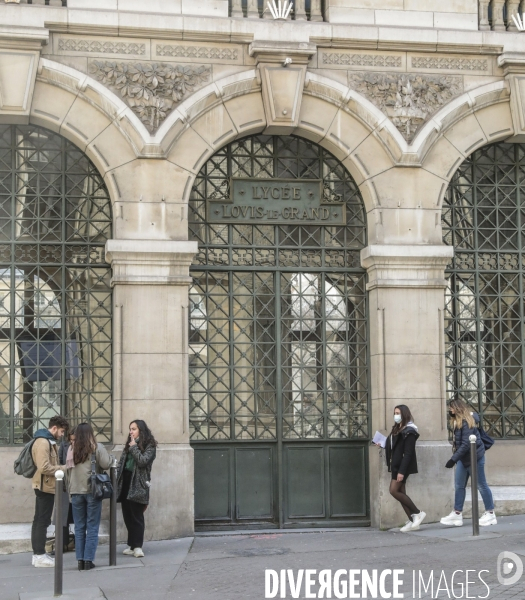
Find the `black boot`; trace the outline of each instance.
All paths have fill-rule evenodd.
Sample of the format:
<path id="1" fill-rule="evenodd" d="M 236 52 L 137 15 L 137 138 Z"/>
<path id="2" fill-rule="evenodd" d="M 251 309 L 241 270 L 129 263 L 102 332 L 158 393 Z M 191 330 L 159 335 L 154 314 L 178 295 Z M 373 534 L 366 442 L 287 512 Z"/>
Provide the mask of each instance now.
<path id="1" fill-rule="evenodd" d="M 96 568 L 96 565 L 91 561 L 84 561 L 84 570 L 90 570 Z"/>
<path id="2" fill-rule="evenodd" d="M 80 571 L 84 570 L 84 568 L 85 562 L 82 560 L 78 560 L 78 570 Z"/>

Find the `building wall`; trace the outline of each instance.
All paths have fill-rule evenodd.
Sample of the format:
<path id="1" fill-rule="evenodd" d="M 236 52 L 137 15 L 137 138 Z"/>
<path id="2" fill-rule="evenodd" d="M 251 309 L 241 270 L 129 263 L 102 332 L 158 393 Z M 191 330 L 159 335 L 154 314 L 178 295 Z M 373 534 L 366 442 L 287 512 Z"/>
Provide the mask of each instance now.
<path id="1" fill-rule="evenodd" d="M 478 0 L 447 0 L 437 3 L 431 0 L 328 0 L 325 5 L 325 19 L 333 23 L 349 23 L 363 25 L 375 25 L 411 27 L 474 30 L 478 30 Z"/>
<path id="2" fill-rule="evenodd" d="M 195 175 L 212 153 L 234 139 L 258 132 L 297 134 L 321 144 L 343 162 L 359 185 L 367 211 L 369 245 L 361 254 L 369 278 L 372 430 L 389 431 L 393 407 L 401 402 L 412 406 L 421 435 L 421 471 L 413 495 L 433 521 L 449 510 L 453 475 L 443 467 L 450 454 L 445 418 L 443 312 L 446 267 L 453 250 L 442 245 L 441 202 L 449 181 L 460 162 L 477 148 L 497 140 L 524 139 L 525 117 L 520 34 L 473 31 L 474 2 L 441 2 L 441 11 L 451 14 L 448 28 L 425 3 L 392 2 L 387 15 L 372 2 L 329 1 L 327 7 L 330 23 L 296 22 L 224 18 L 224 1 L 201 4 L 221 15 L 196 18 L 140 13 L 141 7 L 100 12 L 70 0 L 68 8 L 1 5 L 0 80 L 11 94 L 0 110 L 3 122 L 31 122 L 59 132 L 85 151 L 104 177 L 113 202 L 114 238 L 107 244 L 107 259 L 113 266 L 114 304 L 114 439 L 117 451 L 125 438 L 128 423 L 138 415 L 151 425 L 160 443 L 148 533 L 154 540 L 189 534 L 193 531 L 193 454 L 189 444 L 187 335 L 189 266 L 198 247 L 188 240 L 187 201 Z M 1 522 L 30 521 L 33 507 L 29 483 L 13 476 L 10 465 L 18 451 L 0 448 L 6 484 L 0 492 Z M 372 524 L 383 527 L 397 525 L 404 516 L 386 492 L 389 477 L 374 447 L 370 452 Z M 502 486 L 522 482 L 524 452 L 504 452 L 503 447 L 521 448 L 521 442 L 503 442 L 493 449 L 488 473 Z M 279 65 L 291 56 L 294 76 L 272 80 L 268 65 Z M 138 72 L 150 103 L 132 87 Z M 374 26 L 358 26 L 359 18 L 368 19 L 373 11 Z M 22 499 L 13 509 L 11 496 Z"/>

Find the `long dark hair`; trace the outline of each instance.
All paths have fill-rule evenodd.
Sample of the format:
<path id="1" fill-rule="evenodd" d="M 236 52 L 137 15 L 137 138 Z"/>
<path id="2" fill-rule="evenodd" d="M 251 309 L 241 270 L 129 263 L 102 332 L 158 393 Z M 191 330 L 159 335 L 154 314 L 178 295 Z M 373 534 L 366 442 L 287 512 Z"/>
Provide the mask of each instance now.
<path id="1" fill-rule="evenodd" d="M 152 445 L 156 447 L 158 445 L 151 431 L 144 420 L 137 419 L 130 422 L 130 424 L 135 423 L 139 430 L 139 436 L 138 447 L 142 453 L 147 447 Z M 125 447 L 125 452 L 128 452 L 131 439 L 131 437 L 128 433 L 128 438 Z"/>
<path id="2" fill-rule="evenodd" d="M 81 464 L 90 458 L 91 454 L 96 451 L 97 445 L 93 430 L 90 424 L 86 423 L 81 423 L 72 430 L 71 434 L 75 436 L 75 441 L 73 445 L 73 459 L 75 465 Z"/>
<path id="3" fill-rule="evenodd" d="M 413 420 L 410 410 L 407 406 L 402 404 L 403 405 L 398 405 L 394 407 L 394 412 L 396 408 L 400 410 L 402 419 L 400 423 L 395 423 L 392 429 L 392 435 L 396 435 L 400 433 L 400 432 L 407 424 Z"/>

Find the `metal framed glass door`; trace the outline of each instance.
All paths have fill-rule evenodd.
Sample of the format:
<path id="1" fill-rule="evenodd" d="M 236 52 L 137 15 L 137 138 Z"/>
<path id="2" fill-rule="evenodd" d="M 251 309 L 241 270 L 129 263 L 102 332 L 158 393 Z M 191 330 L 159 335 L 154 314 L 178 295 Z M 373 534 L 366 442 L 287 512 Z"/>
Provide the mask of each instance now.
<path id="1" fill-rule="evenodd" d="M 258 135 L 234 142 L 212 157 L 197 176 L 190 200 L 190 237 L 199 242 L 199 252 L 190 271 L 194 281 L 190 293 L 190 413 L 191 443 L 195 450 L 196 527 L 300 526 L 351 523 L 368 524 L 367 464 L 368 416 L 367 317 L 364 270 L 360 267 L 359 252 L 366 244 L 365 210 L 357 187 L 341 162 L 320 147 L 301 138 Z"/>

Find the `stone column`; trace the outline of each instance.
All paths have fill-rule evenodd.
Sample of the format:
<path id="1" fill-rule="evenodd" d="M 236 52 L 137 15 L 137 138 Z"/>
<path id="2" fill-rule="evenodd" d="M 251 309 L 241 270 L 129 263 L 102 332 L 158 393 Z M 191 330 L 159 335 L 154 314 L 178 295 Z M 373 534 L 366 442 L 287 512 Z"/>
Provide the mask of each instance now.
<path id="1" fill-rule="evenodd" d="M 507 5 L 507 31 L 517 32 L 518 30 L 512 17 L 519 14 L 519 7 L 522 0 L 508 0 Z"/>
<path id="2" fill-rule="evenodd" d="M 133 419 L 142 419 L 147 422 L 159 443 L 157 455 L 152 474 L 151 503 L 146 515 L 146 538 L 159 540 L 192 535 L 194 524 L 193 475 L 193 452 L 189 444 L 188 414 L 188 289 L 191 282 L 188 269 L 197 250 L 197 242 L 160 240 L 108 240 L 106 247 L 106 258 L 113 268 L 112 284 L 114 289 L 114 381 L 113 426 L 115 450 L 121 450 L 127 436 L 128 426 Z"/>
<path id="3" fill-rule="evenodd" d="M 492 30 L 497 31 L 504 31 L 506 30 L 503 13 L 504 13 L 505 3 L 506 0 L 492 0 Z"/>
<path id="4" fill-rule="evenodd" d="M 361 260 L 368 273 L 371 373 L 371 423 L 372 435 L 377 429 L 387 436 L 393 425 L 393 408 L 399 404 L 406 404 L 411 410 L 420 434 L 417 449 L 419 473 L 410 478 L 406 489 L 418 507 L 426 512 L 428 521 L 435 521 L 451 511 L 452 472 L 444 467 L 451 453 L 446 424 L 445 384 L 444 293 L 446 285 L 443 271 L 453 255 L 453 248 L 446 246 L 418 245 L 410 246 L 388 245 L 371 245 L 361 251 Z M 373 526 L 384 528 L 396 526 L 406 521 L 405 513 L 388 492 L 391 475 L 387 471 L 386 463 L 376 447 L 370 447 L 371 514 Z"/>

